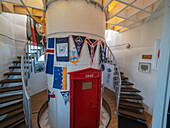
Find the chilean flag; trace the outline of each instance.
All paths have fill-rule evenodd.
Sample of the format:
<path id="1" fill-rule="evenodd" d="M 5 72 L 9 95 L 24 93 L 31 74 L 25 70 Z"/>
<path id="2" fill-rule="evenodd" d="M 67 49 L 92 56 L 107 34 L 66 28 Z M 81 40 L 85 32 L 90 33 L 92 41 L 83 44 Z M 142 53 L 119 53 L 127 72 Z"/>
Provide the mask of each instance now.
<path id="1" fill-rule="evenodd" d="M 54 58 L 54 38 L 48 38 L 47 43 L 46 56 L 47 54 L 46 65 L 46 74 L 51 74 L 52 76 L 53 72 Z"/>

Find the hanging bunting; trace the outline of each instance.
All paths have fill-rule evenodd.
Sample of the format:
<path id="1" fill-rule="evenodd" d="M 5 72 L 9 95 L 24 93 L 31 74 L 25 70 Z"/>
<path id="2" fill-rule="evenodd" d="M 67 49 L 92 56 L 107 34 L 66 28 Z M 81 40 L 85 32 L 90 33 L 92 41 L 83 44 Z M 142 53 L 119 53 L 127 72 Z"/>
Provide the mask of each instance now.
<path id="1" fill-rule="evenodd" d="M 82 36 L 78 36 L 72 35 L 72 38 L 76 48 L 79 59 L 80 58 L 82 50 L 86 37 Z"/>
<path id="2" fill-rule="evenodd" d="M 63 91 L 61 92 L 60 92 L 63 97 L 65 105 L 66 105 L 69 99 L 69 91 Z"/>
<path id="3" fill-rule="evenodd" d="M 66 90 L 67 86 L 67 67 L 54 67 L 54 77 L 53 88 L 59 89 L 62 90 Z"/>
<path id="4" fill-rule="evenodd" d="M 69 37 L 65 37 L 63 38 L 56 38 L 56 59 L 57 61 L 68 62 L 69 60 Z"/>
<path id="5" fill-rule="evenodd" d="M 77 51 L 70 51 L 70 62 L 74 64 L 75 63 L 77 63 Z"/>
<path id="6" fill-rule="evenodd" d="M 52 75 L 53 74 L 53 70 L 54 58 L 54 38 L 49 38 L 47 41 L 47 47 L 46 52 L 47 56 L 46 63 L 46 72 L 45 70 L 46 74 L 51 74 Z"/>
<path id="7" fill-rule="evenodd" d="M 98 41 L 93 39 L 86 39 L 89 51 L 90 59 L 91 57 L 91 61 L 93 64 L 93 58 L 94 58 L 97 47 Z"/>
<path id="8" fill-rule="evenodd" d="M 105 57 L 104 57 L 105 43 L 102 41 L 101 40 L 100 47 L 100 59 L 101 69 L 103 72 L 105 68 L 104 64 L 104 61 Z"/>

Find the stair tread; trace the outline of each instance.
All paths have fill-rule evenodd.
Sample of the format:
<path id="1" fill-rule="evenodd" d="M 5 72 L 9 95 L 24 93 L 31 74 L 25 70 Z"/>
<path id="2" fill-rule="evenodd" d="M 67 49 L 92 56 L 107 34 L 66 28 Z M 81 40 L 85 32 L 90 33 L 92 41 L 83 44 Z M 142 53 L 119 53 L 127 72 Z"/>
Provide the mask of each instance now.
<path id="1" fill-rule="evenodd" d="M 143 105 L 141 104 L 143 103 L 137 103 L 128 101 L 124 101 L 120 100 L 119 104 L 122 105 L 131 107 L 135 108 L 144 109 Z"/>
<path id="2" fill-rule="evenodd" d="M 127 80 L 128 78 L 129 77 L 121 76 L 122 81 L 123 80 Z"/>
<path id="3" fill-rule="evenodd" d="M 22 85 L 19 86 L 9 87 L 0 88 L 0 93 L 12 91 L 22 90 Z"/>
<path id="4" fill-rule="evenodd" d="M 19 102 L 18 102 L 14 104 L 6 106 L 2 108 L 0 108 L 0 116 L 1 116 L 10 112 L 15 111 L 18 109 L 22 108 L 23 106 L 23 102 L 21 101 Z"/>
<path id="5" fill-rule="evenodd" d="M 121 114 L 132 117 L 133 118 L 140 119 L 138 120 L 146 121 L 146 119 L 144 113 L 136 112 L 123 109 L 119 108 L 119 110 L 118 110 L 120 114 Z"/>
<path id="6" fill-rule="evenodd" d="M 16 128 L 27 128 L 25 121 L 23 121 L 23 122 L 17 125 Z"/>
<path id="7" fill-rule="evenodd" d="M 21 99 L 22 99 L 23 95 L 21 94 L 16 94 L 18 95 L 14 95 L 2 97 L 0 99 L 0 104 L 3 103 L 4 103 L 16 100 Z"/>
<path id="8" fill-rule="evenodd" d="M 4 73 L 4 75 L 21 75 L 21 72 L 6 72 L 8 73 Z"/>
<path id="9" fill-rule="evenodd" d="M 120 94 L 120 99 L 131 99 L 142 100 L 142 96 L 138 95 L 130 94 Z"/>
<path id="10" fill-rule="evenodd" d="M 19 60 L 15 60 L 17 61 L 13 61 L 13 63 L 21 63 L 21 61 Z"/>
<path id="11" fill-rule="evenodd" d="M 16 57 L 19 59 L 21 59 L 21 56 Z M 35 57 L 33 56 L 32 56 L 33 59 Z M 27 55 L 26 58 L 28 58 L 28 57 Z M 29 58 L 31 58 L 31 57 L 30 55 Z"/>
<path id="12" fill-rule="evenodd" d="M 142 92 L 139 90 L 134 88 L 128 87 L 130 88 L 126 87 L 125 88 L 121 88 L 121 92 Z"/>
<path id="13" fill-rule="evenodd" d="M 19 113 L 10 117 L 3 119 L 5 120 L 0 121 L 0 124 L 1 128 L 7 127 L 19 121 L 24 119 L 25 117 L 23 111 L 21 112 L 23 113 Z"/>
<path id="14" fill-rule="evenodd" d="M 133 83 L 126 81 L 125 81 L 120 84 L 124 85 L 135 85 Z"/>
<path id="15" fill-rule="evenodd" d="M 20 69 L 22 67 L 20 66 L 10 66 L 9 69 L 14 69 L 15 68 Z"/>
<path id="16" fill-rule="evenodd" d="M 119 104 L 119 108 L 122 109 L 123 109 L 136 112 L 141 112 L 139 113 L 143 112 L 143 109 L 141 109 L 133 107 L 129 106 L 131 107 L 128 106 Z"/>
<path id="17" fill-rule="evenodd" d="M 9 83 L 23 82 L 22 81 L 22 79 L 20 78 L 18 79 L 5 79 L 0 81 L 0 84 Z"/>
<path id="18" fill-rule="evenodd" d="M 18 128 L 26 128 L 26 124 L 25 123 L 25 119 L 21 119 L 23 120 L 18 121 L 15 123 L 7 127 L 10 128 L 15 128 L 13 127 Z M 21 126 L 23 127 L 17 127 L 20 126 L 22 124 L 24 123 L 25 125 Z"/>

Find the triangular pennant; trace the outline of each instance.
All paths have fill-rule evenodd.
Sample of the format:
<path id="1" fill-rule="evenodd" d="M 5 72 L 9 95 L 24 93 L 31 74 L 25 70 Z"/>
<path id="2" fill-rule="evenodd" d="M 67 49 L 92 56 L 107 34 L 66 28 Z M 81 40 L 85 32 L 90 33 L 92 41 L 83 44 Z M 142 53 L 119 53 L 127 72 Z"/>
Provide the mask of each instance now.
<path id="1" fill-rule="evenodd" d="M 94 58 L 97 47 L 98 41 L 93 39 L 86 39 L 89 51 L 90 59 L 91 57 L 91 61 L 93 64 L 93 58 Z"/>
<path id="2" fill-rule="evenodd" d="M 66 105 L 69 98 L 69 91 L 61 91 L 63 92 L 59 92 L 62 94 L 65 104 Z"/>
<path id="3" fill-rule="evenodd" d="M 76 48 L 78 56 L 80 59 L 82 49 L 85 41 L 86 37 L 82 36 L 78 36 L 72 35 L 72 38 Z"/>

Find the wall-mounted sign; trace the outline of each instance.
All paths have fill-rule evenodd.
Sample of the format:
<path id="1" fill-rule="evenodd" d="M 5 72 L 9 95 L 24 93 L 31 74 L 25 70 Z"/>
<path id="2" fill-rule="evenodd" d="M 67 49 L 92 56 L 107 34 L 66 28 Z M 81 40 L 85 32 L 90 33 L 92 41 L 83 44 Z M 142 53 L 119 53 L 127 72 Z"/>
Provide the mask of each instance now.
<path id="1" fill-rule="evenodd" d="M 141 72 L 151 72 L 151 63 L 149 63 L 139 62 L 139 65 L 138 70 Z"/>
<path id="2" fill-rule="evenodd" d="M 142 55 L 142 59 L 152 59 L 152 55 Z"/>

